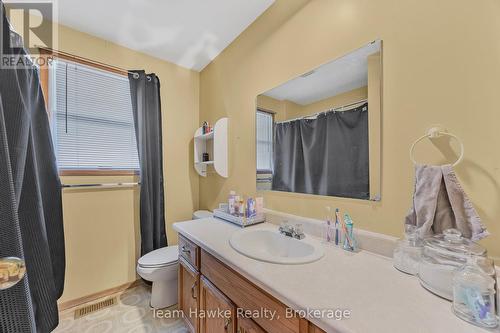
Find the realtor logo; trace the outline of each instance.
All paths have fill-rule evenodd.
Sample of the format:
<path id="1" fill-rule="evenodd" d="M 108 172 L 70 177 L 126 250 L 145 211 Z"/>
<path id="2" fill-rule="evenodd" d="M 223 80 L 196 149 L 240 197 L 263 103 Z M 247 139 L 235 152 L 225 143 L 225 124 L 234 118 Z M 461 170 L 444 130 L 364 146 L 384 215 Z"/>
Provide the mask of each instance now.
<path id="1" fill-rule="evenodd" d="M 6 17 L 10 24 L 10 35 L 7 31 L 3 31 L 4 25 L 2 25 L 1 44 L 1 68 L 12 67 L 27 66 L 32 64 L 36 64 L 40 66 L 46 65 L 47 61 L 47 57 L 40 57 L 40 48 L 55 49 L 56 36 L 55 32 L 55 5 L 54 1 L 41 0 L 39 1 L 28 1 L 10 0 L 4 2 L 4 6 L 1 10 Z"/>

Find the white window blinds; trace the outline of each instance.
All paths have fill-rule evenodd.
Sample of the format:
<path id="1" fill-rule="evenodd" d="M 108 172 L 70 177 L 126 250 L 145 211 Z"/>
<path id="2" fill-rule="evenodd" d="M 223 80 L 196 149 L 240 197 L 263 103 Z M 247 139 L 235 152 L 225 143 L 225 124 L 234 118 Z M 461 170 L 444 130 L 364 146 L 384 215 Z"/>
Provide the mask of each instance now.
<path id="1" fill-rule="evenodd" d="M 108 169 L 137 170 L 139 166 L 128 78 L 117 74 L 66 61 L 58 60 L 53 62 L 50 70 L 49 97 L 52 119 L 52 130 L 58 165 L 59 169 Z"/>
<path id="2" fill-rule="evenodd" d="M 257 172 L 262 173 L 272 173 L 273 153 L 273 115 L 267 112 L 257 111 L 256 122 L 256 147 L 257 155 L 256 153 L 257 165 Z"/>

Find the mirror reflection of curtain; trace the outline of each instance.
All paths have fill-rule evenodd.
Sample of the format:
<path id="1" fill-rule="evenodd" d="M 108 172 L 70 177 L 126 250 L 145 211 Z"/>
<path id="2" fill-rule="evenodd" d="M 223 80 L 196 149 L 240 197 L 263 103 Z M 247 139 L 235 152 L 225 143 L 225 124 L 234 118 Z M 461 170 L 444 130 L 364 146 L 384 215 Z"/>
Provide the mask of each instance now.
<path id="1" fill-rule="evenodd" d="M 366 103 L 350 110 L 323 113 L 312 119 L 304 118 L 286 122 L 277 123 L 275 127 L 274 154 L 274 170 L 271 190 L 354 198 L 369 199 L 369 162 L 368 129 L 368 104 Z"/>

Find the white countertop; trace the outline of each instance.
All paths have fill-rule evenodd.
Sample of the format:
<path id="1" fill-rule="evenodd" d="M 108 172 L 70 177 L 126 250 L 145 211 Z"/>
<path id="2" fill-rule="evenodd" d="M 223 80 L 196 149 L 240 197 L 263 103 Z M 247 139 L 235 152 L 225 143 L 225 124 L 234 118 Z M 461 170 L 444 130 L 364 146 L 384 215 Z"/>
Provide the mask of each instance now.
<path id="1" fill-rule="evenodd" d="M 407 333 L 414 332 L 458 333 L 491 332 L 467 323 L 455 316 L 451 309 L 451 303 L 432 294 L 421 287 L 417 278 L 400 272 L 393 268 L 392 259 L 365 251 L 350 253 L 332 246 L 325 246 L 325 256 L 317 262 L 300 265 L 282 265 L 263 262 L 249 258 L 235 251 L 229 244 L 230 235 L 241 229 L 234 225 L 215 218 L 207 218 L 198 220 L 175 223 L 174 229 L 194 242 L 292 309 L 348 309 L 352 313 L 349 319 L 336 320 L 331 318 L 307 318 L 313 323 L 327 332 L 403 332 Z M 250 227 L 254 229 L 277 229 L 276 225 L 266 223 Z"/>

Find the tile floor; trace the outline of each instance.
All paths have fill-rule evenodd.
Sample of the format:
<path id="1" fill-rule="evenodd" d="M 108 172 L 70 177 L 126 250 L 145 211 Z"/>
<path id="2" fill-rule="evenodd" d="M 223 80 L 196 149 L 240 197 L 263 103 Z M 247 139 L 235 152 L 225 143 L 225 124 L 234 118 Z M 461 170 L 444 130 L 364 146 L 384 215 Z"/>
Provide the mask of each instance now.
<path id="1" fill-rule="evenodd" d="M 116 295 L 118 304 L 87 315 L 75 320 L 74 315 L 75 308 L 63 311 L 60 315 L 60 323 L 54 332 L 57 333 L 150 333 L 187 333 L 188 331 L 181 318 L 158 318 L 149 306 L 150 294 L 150 287 L 145 285 L 141 285 Z"/>

